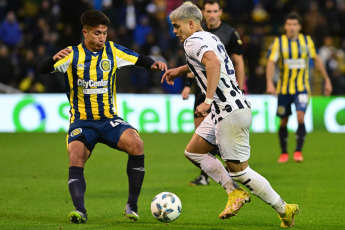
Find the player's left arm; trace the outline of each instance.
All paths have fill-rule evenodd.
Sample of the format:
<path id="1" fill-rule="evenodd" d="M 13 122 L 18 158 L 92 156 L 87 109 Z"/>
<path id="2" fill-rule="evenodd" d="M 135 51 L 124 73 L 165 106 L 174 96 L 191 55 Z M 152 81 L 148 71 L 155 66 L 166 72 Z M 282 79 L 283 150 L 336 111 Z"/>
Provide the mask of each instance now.
<path id="1" fill-rule="evenodd" d="M 206 98 L 204 102 L 199 105 L 196 109 L 196 111 L 197 115 L 206 116 L 209 109 L 213 100 L 213 97 L 217 88 L 220 79 L 220 75 L 221 63 L 216 55 L 213 51 L 210 50 L 205 52 L 202 58 L 201 62 L 206 68 L 207 81 L 207 85 Z"/>
<path id="2" fill-rule="evenodd" d="M 69 64 L 68 60 L 64 61 L 63 59 L 64 59 L 68 58 L 72 51 L 73 50 L 69 48 L 65 48 L 61 50 L 52 57 L 43 60 L 39 67 L 39 72 L 42 74 L 47 74 L 54 71 L 55 67 L 54 65 L 55 65 L 58 61 L 63 60 L 66 64 L 67 67 Z M 67 68 L 66 66 L 65 69 Z"/>
<path id="3" fill-rule="evenodd" d="M 235 72 L 239 88 L 241 89 L 239 90 L 244 90 L 244 79 L 245 73 L 243 57 L 242 53 L 241 55 L 240 55 L 233 53 L 235 54 L 231 54 L 231 60 L 232 60 L 234 64 Z"/>
<path id="4" fill-rule="evenodd" d="M 167 69 L 167 65 L 164 63 L 160 61 L 155 61 L 150 57 L 143 55 L 140 54 L 136 63 L 135 64 L 136 66 L 140 66 L 145 68 L 148 69 L 155 71 L 166 71 Z"/>
<path id="5" fill-rule="evenodd" d="M 244 86 L 245 72 L 243 57 L 243 45 L 240 37 L 236 30 L 234 31 L 231 36 L 227 51 L 228 50 L 231 51 L 230 54 L 231 59 L 233 62 L 236 76 L 239 87 L 242 90 L 244 90 Z"/>
<path id="6" fill-rule="evenodd" d="M 330 79 L 324 66 L 319 56 L 316 54 L 314 58 L 314 61 L 316 69 L 319 71 L 324 79 L 325 83 L 324 90 L 324 94 L 327 96 L 331 95 L 332 89 L 332 85 Z"/>

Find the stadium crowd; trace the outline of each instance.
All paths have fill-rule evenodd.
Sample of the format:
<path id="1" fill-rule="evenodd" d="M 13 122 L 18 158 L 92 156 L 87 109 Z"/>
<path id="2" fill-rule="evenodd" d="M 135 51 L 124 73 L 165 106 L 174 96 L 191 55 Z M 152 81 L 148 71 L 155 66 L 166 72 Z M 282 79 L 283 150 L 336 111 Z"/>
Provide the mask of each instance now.
<path id="1" fill-rule="evenodd" d="M 88 9 L 96 9 L 101 10 L 110 18 L 111 26 L 108 32 L 108 39 L 145 55 L 149 55 L 155 60 L 166 62 L 170 69 L 185 63 L 185 58 L 182 45 L 172 32 L 172 26 L 169 22 L 168 17 L 169 13 L 181 4 L 183 0 L 31 0 L 0 0 L 0 91 L 9 92 L 48 93 L 57 93 L 64 92 L 64 79 L 60 73 L 55 73 L 56 77 L 40 75 L 37 69 L 42 60 L 71 44 L 78 45 L 82 40 L 81 28 L 79 20 L 82 13 Z M 253 94 L 265 94 L 266 86 L 265 70 L 267 51 L 274 37 L 283 33 L 283 20 L 285 15 L 292 11 L 298 12 L 303 18 L 303 33 L 311 35 L 315 43 L 317 51 L 325 66 L 332 82 L 333 90 L 332 95 L 345 95 L 345 0 L 226 0 L 221 0 L 223 11 L 222 21 L 231 24 L 239 33 L 244 46 L 244 56 L 246 72 L 246 93 Z M 117 93 L 180 93 L 184 85 L 183 79 L 176 82 L 174 86 L 160 83 L 161 73 L 154 73 L 138 68 L 122 68 L 121 77 L 117 78 Z M 322 95 L 322 78 L 312 71 L 311 83 L 313 95 Z M 201 5 L 202 1 L 193 0 L 194 4 Z"/>

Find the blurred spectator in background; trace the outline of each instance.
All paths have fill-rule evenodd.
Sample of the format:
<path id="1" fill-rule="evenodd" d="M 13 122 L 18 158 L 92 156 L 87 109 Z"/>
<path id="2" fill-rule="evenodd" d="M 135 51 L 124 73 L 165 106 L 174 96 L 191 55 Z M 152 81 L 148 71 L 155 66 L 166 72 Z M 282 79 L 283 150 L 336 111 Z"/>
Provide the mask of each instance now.
<path id="1" fill-rule="evenodd" d="M 164 93 L 163 89 L 162 89 L 160 81 L 163 74 L 162 72 L 155 72 L 150 78 L 150 93 Z M 167 60 L 163 57 L 161 53 L 161 49 L 157 46 L 153 46 L 150 51 L 150 55 L 149 56 L 155 61 L 160 61 L 164 63 L 167 63 Z"/>
<path id="2" fill-rule="evenodd" d="M 6 14 L 7 0 L 0 0 L 0 22 L 2 22 L 5 17 Z"/>
<path id="3" fill-rule="evenodd" d="M 11 58 L 9 55 L 9 51 L 7 46 L 3 44 L 4 45 L 0 45 L 0 68 L 1 72 L 0 77 L 0 83 L 7 84 L 5 85 L 10 85 L 14 87 L 16 86 L 14 80 L 13 65 L 11 59 Z"/>
<path id="4" fill-rule="evenodd" d="M 134 5 L 134 0 L 125 0 L 125 5 L 121 8 L 120 15 L 121 35 L 123 35 L 123 41 L 126 43 L 122 44 L 126 47 L 130 47 L 130 45 L 133 41 L 133 33 L 135 29 L 137 26 L 137 22 L 139 14 L 138 10 L 135 4 Z"/>
<path id="5" fill-rule="evenodd" d="M 18 22 L 17 21 L 16 16 L 13 11 L 9 11 L 6 16 L 5 20 L 1 23 L 0 28 L 0 40 L 12 49 L 17 45 L 18 45 L 21 40 L 22 36 L 22 32 Z"/>
<path id="6" fill-rule="evenodd" d="M 343 76 L 340 70 L 340 56 L 344 61 L 344 53 L 335 49 L 332 49 L 330 56 L 330 57 L 326 62 L 326 69 L 331 81 L 333 89 L 332 94 L 333 95 L 342 95 L 345 93 L 344 90 L 344 74 Z"/>
<path id="7" fill-rule="evenodd" d="M 134 30 L 134 39 L 135 43 L 141 47 L 146 43 L 146 37 L 153 32 L 153 28 L 150 26 L 148 17 L 146 16 L 141 16 L 138 24 Z"/>
<path id="8" fill-rule="evenodd" d="M 38 78 L 37 72 L 37 66 L 35 62 L 34 55 L 34 51 L 30 49 L 27 49 L 25 54 L 25 58 L 21 66 L 20 76 L 18 80 L 18 87 L 21 91 L 29 93 L 41 93 L 45 92 L 45 88 Z"/>
<path id="9" fill-rule="evenodd" d="M 71 44 L 78 45 L 82 40 L 80 21 L 81 13 L 88 9 L 100 9 L 107 15 L 111 22 L 108 33 L 109 40 L 114 41 L 146 55 L 150 55 L 152 47 L 157 46 L 160 50 L 161 56 L 170 61 L 172 67 L 180 62 L 185 63 L 185 56 L 179 54 L 182 47 L 179 41 L 172 32 L 173 28 L 168 18 L 170 12 L 181 5 L 184 0 L 32 0 L 28 1 L 18 0 L 0 0 L 0 45 L 5 44 L 8 49 L 8 56 L 13 66 L 7 71 L 14 73 L 13 82 L 17 82 L 22 76 L 18 72 L 22 68 L 24 57 L 28 49 L 32 49 L 35 57 L 40 55 L 41 45 L 45 46 L 45 54 L 52 55 Z M 248 88 L 247 93 L 252 94 L 260 94 L 265 92 L 265 75 L 266 52 L 274 37 L 284 31 L 282 26 L 284 17 L 289 11 L 295 11 L 303 16 L 303 32 L 310 35 L 315 43 L 317 51 L 324 47 L 324 39 L 330 37 L 333 41 L 333 47 L 338 49 L 336 57 L 339 67 L 339 72 L 343 77 L 345 61 L 338 51 L 341 50 L 345 51 L 345 0 L 263 0 L 219 0 L 220 4 L 223 9 L 222 21 L 232 25 L 239 33 L 243 43 L 245 68 L 246 68 Z M 121 93 L 134 92 L 137 87 L 130 85 L 136 75 L 129 70 L 121 69 L 123 77 L 118 81 L 124 87 L 119 89 Z M 142 92 L 150 92 L 179 93 L 179 84 L 172 86 L 164 85 L 158 90 L 154 82 L 149 80 L 145 90 L 138 89 Z M 53 89 L 54 83 L 44 81 L 45 92 L 61 92 L 60 84 L 56 83 L 57 89 Z M 312 93 L 318 95 L 322 93 L 321 81 L 312 82 Z M 191 0 L 201 8 L 205 0 Z M 329 55 L 324 61 L 325 65 L 330 58 L 330 63 L 334 63 L 334 56 Z M 345 87 L 344 81 L 340 81 L 341 88 Z"/>

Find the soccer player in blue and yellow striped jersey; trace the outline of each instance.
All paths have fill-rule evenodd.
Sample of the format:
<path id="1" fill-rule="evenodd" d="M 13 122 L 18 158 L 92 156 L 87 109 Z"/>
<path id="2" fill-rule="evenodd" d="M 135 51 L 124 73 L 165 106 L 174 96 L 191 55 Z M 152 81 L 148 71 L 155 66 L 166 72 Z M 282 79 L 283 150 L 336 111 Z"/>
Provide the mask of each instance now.
<path id="1" fill-rule="evenodd" d="M 281 119 L 279 132 L 279 136 L 282 153 L 278 162 L 283 163 L 288 162 L 287 141 L 288 134 L 287 127 L 288 120 L 291 113 L 291 103 L 295 104 L 297 113 L 298 127 L 296 134 L 297 140 L 294 159 L 297 163 L 303 161 L 302 148 L 306 134 L 304 122 L 304 117 L 310 96 L 309 73 L 309 60 L 313 59 L 317 70 L 320 71 L 325 81 L 324 92 L 328 97 L 333 89 L 326 71 L 320 59 L 316 53 L 313 41 L 309 35 L 300 34 L 301 26 L 301 18 L 297 13 L 293 12 L 286 16 L 284 27 L 285 34 L 275 38 L 269 50 L 266 72 L 267 86 L 267 92 L 274 95 L 278 94 L 278 103 L 277 114 Z M 278 63 L 280 70 L 280 76 L 276 88 L 273 82 L 273 77 L 276 63 Z"/>
<path id="2" fill-rule="evenodd" d="M 65 73 L 65 82 L 66 92 L 70 105 L 70 125 L 68 133 L 69 175 L 69 189 L 75 209 L 69 215 L 69 219 L 75 223 L 84 223 L 88 220 L 84 202 L 84 196 L 86 185 L 83 171 L 86 162 L 97 143 L 103 143 L 112 148 L 128 153 L 127 171 L 129 186 L 128 200 L 124 212 L 125 217 L 134 220 L 139 220 L 137 203 L 145 173 L 143 143 L 135 129 L 117 115 L 115 85 L 117 68 L 130 65 L 134 65 L 157 71 L 167 69 L 166 63 L 157 62 L 146 56 L 140 55 L 111 41 L 106 41 L 109 23 L 109 19 L 100 11 L 94 10 L 88 10 L 80 17 L 83 28 L 84 41 L 77 46 L 70 46 L 60 51 L 51 58 L 42 62 L 40 69 L 41 73 L 46 73 L 57 71 Z"/>

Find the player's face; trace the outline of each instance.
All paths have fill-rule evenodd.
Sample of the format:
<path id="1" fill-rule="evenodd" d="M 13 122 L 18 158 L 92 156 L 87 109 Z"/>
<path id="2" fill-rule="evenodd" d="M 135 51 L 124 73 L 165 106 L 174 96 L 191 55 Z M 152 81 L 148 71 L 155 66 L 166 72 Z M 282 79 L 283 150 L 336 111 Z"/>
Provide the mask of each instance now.
<path id="1" fill-rule="evenodd" d="M 174 26 L 173 34 L 174 32 L 181 42 L 184 42 L 187 38 L 193 34 L 193 31 L 191 29 L 191 21 L 172 21 L 172 25 Z"/>
<path id="2" fill-rule="evenodd" d="M 84 28 L 83 31 L 82 31 L 85 38 L 85 44 L 88 49 L 93 52 L 96 52 L 102 49 L 105 43 L 107 36 L 108 27 L 104 25 L 99 25 L 95 27 Z"/>
<path id="3" fill-rule="evenodd" d="M 301 25 L 299 23 L 297 19 L 287 19 L 285 23 L 284 28 L 286 32 L 287 37 L 291 39 L 293 38 L 297 38 L 299 33 L 301 29 Z"/>
<path id="4" fill-rule="evenodd" d="M 203 14 L 205 20 L 208 27 L 211 28 L 218 27 L 221 22 L 220 18 L 222 14 L 222 9 L 220 9 L 220 7 L 218 3 L 215 3 L 211 4 L 207 3 L 204 7 Z"/>

